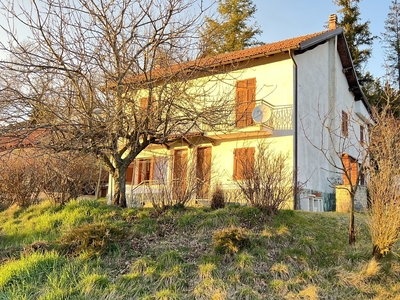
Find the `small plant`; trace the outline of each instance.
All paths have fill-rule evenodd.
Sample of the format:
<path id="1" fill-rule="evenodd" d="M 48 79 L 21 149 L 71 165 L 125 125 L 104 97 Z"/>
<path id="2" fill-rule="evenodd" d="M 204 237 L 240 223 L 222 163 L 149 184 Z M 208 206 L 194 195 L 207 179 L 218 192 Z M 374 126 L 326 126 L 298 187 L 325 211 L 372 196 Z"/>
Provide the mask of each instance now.
<path id="1" fill-rule="evenodd" d="M 247 233 L 244 228 L 236 227 L 232 226 L 232 227 L 226 229 L 220 230 L 215 232 L 213 238 L 215 250 L 218 252 L 230 254 L 234 254 L 248 246 L 250 241 Z"/>
<path id="2" fill-rule="evenodd" d="M 88 224 L 72 230 L 64 235 L 61 239 L 61 247 L 68 255 L 77 256 L 84 253 L 86 256 L 91 257 L 102 254 L 108 250 L 112 244 L 123 239 L 125 237 L 125 233 L 123 229 L 119 227 L 111 225 L 94 223 L 95 224 Z"/>
<path id="3" fill-rule="evenodd" d="M 211 208 L 213 209 L 217 209 L 224 208 L 225 206 L 225 197 L 224 192 L 221 186 L 219 185 L 217 185 L 213 193 L 211 201 Z"/>
<path id="4" fill-rule="evenodd" d="M 38 252 L 43 254 L 44 253 L 50 250 L 51 247 L 48 242 L 44 241 L 37 241 L 33 243 L 24 247 L 24 254 L 27 255 Z"/>

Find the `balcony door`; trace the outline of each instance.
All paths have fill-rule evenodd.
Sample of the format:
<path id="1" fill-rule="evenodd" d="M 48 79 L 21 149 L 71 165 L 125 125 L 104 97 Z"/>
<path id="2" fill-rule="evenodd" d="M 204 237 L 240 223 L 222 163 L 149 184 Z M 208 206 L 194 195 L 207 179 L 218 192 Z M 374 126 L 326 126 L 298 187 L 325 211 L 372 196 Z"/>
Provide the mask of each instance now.
<path id="1" fill-rule="evenodd" d="M 254 122 L 252 118 L 252 112 L 255 106 L 256 82 L 256 78 L 241 80 L 236 82 L 236 126 L 241 128 L 254 125 Z"/>

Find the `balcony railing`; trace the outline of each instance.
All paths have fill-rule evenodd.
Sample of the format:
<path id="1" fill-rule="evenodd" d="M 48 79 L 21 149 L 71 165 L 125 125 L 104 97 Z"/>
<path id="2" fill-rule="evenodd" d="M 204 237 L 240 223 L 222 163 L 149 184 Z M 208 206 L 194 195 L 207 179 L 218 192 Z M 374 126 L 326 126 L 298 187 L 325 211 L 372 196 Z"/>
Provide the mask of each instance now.
<path id="1" fill-rule="evenodd" d="M 274 130 L 289 130 L 293 129 L 293 105 L 273 105 L 263 100 L 256 100 L 255 102 L 241 103 L 241 112 L 238 112 L 238 107 L 233 106 L 227 109 L 222 114 L 224 117 L 219 124 L 210 125 L 208 124 L 199 124 L 200 130 L 204 132 L 230 132 L 247 127 L 256 126 L 262 126 Z M 270 115 L 268 119 L 257 124 L 252 118 L 252 112 L 254 107 L 260 106 L 261 105 L 265 111 L 267 109 Z"/>

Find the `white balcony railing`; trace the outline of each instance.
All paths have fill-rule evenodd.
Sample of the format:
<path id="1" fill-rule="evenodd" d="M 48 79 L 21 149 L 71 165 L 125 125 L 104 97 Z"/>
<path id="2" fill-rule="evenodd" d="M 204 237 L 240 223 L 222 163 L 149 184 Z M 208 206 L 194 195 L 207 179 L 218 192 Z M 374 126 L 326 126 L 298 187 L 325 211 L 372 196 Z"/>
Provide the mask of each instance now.
<path id="1" fill-rule="evenodd" d="M 230 108 L 228 108 L 224 115 L 225 117 L 220 124 L 211 125 L 207 124 L 199 124 L 200 130 L 204 132 L 223 131 L 230 132 L 247 127 L 256 126 L 260 126 L 268 128 L 272 130 L 289 130 L 293 129 L 293 105 L 283 105 L 275 106 L 263 100 L 256 100 L 255 102 L 241 103 L 241 108 L 245 107 L 244 112 L 238 113 L 237 110 L 238 108 L 234 106 Z M 252 109 L 246 109 L 246 105 L 247 103 L 249 108 L 261 106 L 265 108 L 269 111 L 269 117 L 264 121 L 257 123 L 252 119 Z"/>

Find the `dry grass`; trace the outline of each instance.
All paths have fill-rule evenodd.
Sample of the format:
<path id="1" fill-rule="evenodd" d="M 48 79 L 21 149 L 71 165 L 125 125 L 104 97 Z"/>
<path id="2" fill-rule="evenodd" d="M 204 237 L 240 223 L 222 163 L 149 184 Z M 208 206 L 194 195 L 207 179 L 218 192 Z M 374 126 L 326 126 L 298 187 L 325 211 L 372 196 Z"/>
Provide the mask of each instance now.
<path id="1" fill-rule="evenodd" d="M 156 217 L 148 210 L 122 210 L 86 202 L 74 202 L 64 208 L 53 209 L 44 205 L 29 209 L 6 211 L 0 214 L 2 242 L 1 253 L 9 257 L 0 263 L 0 274 L 8 274 L 6 268 L 12 270 L 12 286 L 5 286 L 0 293 L 0 298 L 21 299 L 39 293 L 50 299 L 61 298 L 92 299 L 369 299 L 395 299 L 400 293 L 400 258 L 390 255 L 379 261 L 371 259 L 371 247 L 364 215 L 356 215 L 358 230 L 357 243 L 355 247 L 347 245 L 347 216 L 334 213 L 316 214 L 304 212 L 282 211 L 277 216 L 265 218 L 253 208 L 230 206 L 215 211 L 200 208 L 168 212 Z M 113 240 L 112 252 L 108 246 L 101 256 L 67 255 L 50 249 L 59 249 L 62 234 L 69 232 L 80 232 L 78 228 L 86 228 L 88 219 L 77 220 L 80 211 L 90 215 L 93 224 L 112 224 L 124 230 L 125 238 Z M 212 242 L 215 232 L 225 232 L 232 222 L 245 227 L 247 242 L 245 247 L 240 247 L 228 255 L 215 250 Z M 57 220 L 57 225 L 61 230 L 41 235 L 37 242 L 22 238 L 19 232 L 12 226 L 19 226 L 21 220 L 25 220 L 25 233 L 29 236 L 29 229 L 33 231 L 41 222 L 44 214 L 47 220 Z M 16 255 L 10 256 L 13 238 L 19 239 L 20 250 Z M 98 227 L 97 236 L 104 236 L 108 226 Z M 30 269 L 29 273 L 22 270 L 27 263 Z M 53 259 L 43 259 L 52 253 Z"/>

